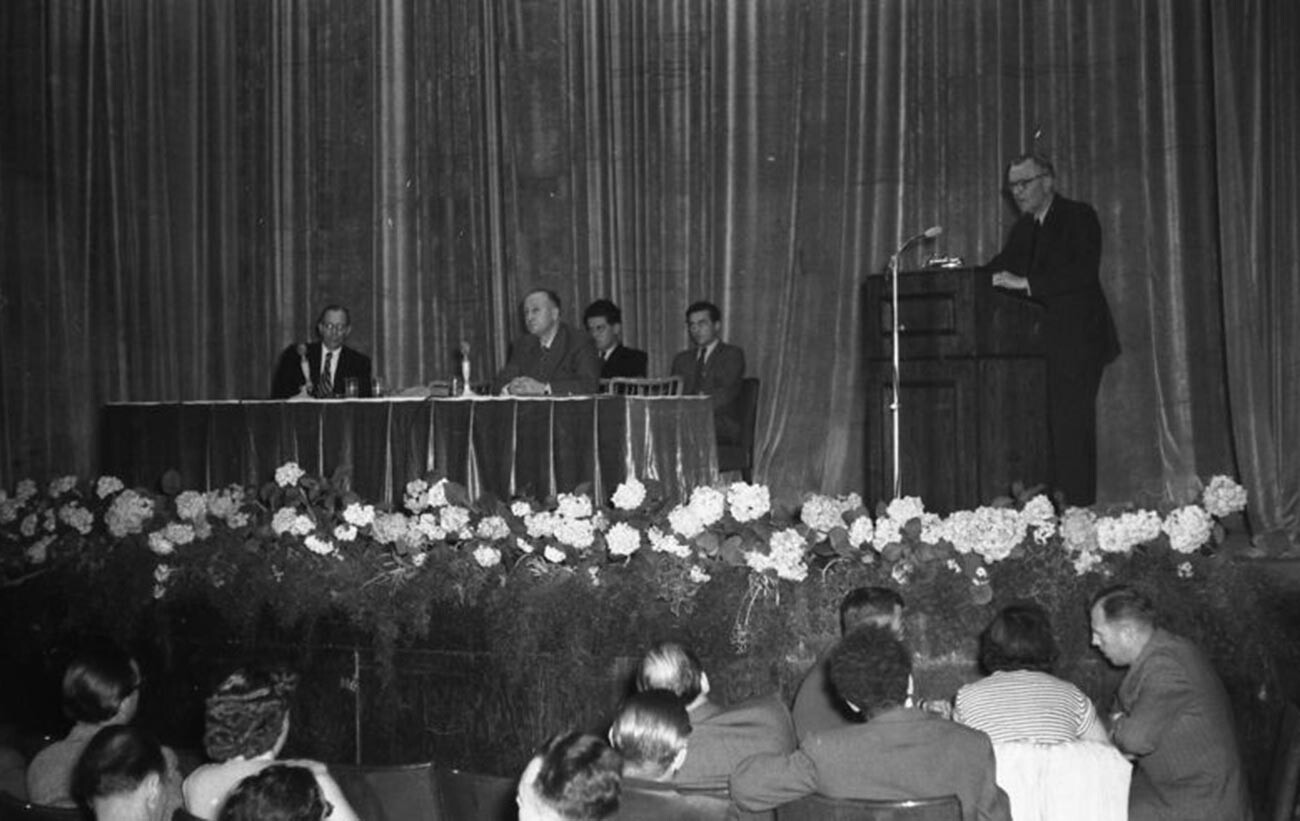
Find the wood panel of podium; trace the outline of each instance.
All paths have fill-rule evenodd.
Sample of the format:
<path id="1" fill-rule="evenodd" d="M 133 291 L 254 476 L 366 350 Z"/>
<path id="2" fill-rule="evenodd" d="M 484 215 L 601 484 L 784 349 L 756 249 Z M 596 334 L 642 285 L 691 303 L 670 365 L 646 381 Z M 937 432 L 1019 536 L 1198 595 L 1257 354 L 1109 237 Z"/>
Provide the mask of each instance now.
<path id="1" fill-rule="evenodd" d="M 921 496 L 928 510 L 942 513 L 979 506 L 1009 491 L 1013 482 L 1038 483 L 1047 477 L 1047 443 L 1045 411 L 1045 368 L 1038 328 L 1041 309 L 1030 300 L 991 287 L 991 274 L 970 268 L 910 270 L 899 275 L 900 435 L 902 495 Z M 866 424 L 868 498 L 890 499 L 893 487 L 892 402 L 892 308 L 888 275 L 871 276 L 864 287 L 865 355 L 868 405 Z"/>

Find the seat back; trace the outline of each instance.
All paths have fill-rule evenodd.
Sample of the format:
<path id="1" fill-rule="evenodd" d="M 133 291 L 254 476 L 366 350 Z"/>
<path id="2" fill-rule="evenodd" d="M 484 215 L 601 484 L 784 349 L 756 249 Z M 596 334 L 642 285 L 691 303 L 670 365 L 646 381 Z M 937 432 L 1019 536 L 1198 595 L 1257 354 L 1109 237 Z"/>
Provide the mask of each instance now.
<path id="1" fill-rule="evenodd" d="M 1085 741 L 1051 744 L 1021 741 L 995 743 L 997 784 L 1008 794 L 1013 818 L 1019 821 L 1125 821 L 1128 816 L 1128 796 L 1132 766 L 1115 747 L 1101 742 Z"/>
<path id="2" fill-rule="evenodd" d="M 614 817 L 620 821 L 657 821 L 661 819 L 676 819 L 680 821 L 727 821 L 732 804 L 727 792 L 677 791 L 666 785 L 662 787 L 635 784 L 625 781 L 621 789 L 619 811 Z"/>
<path id="3" fill-rule="evenodd" d="M 607 392 L 616 395 L 647 396 L 680 396 L 682 391 L 682 379 L 679 375 L 670 377 L 646 378 L 615 377 L 606 381 Z"/>
<path id="4" fill-rule="evenodd" d="M 32 804 L 17 798 L 6 792 L 0 792 L 0 821 L 82 821 L 91 817 L 78 809 L 46 806 Z"/>
<path id="5" fill-rule="evenodd" d="M 331 764 L 328 770 L 359 817 L 368 821 L 403 821 L 407 819 L 426 821 L 448 817 L 440 814 L 432 763 L 388 766 L 374 766 Z"/>
<path id="6" fill-rule="evenodd" d="M 1271 769 L 1269 795 L 1269 821 L 1293 821 L 1300 796 L 1300 708 L 1293 702 L 1287 701 L 1283 709 Z"/>
<path id="7" fill-rule="evenodd" d="M 956 795 L 930 798 L 891 801 L 877 800 L 832 798 L 819 795 L 810 795 L 777 808 L 776 821 L 962 821 L 961 803 Z"/>
<path id="8" fill-rule="evenodd" d="M 742 378 L 739 401 L 740 407 L 740 442 L 736 445 L 718 445 L 718 468 L 720 472 L 740 471 L 745 482 L 752 482 L 753 451 L 755 438 L 760 387 L 760 379 L 753 377 Z"/>
<path id="9" fill-rule="evenodd" d="M 436 817 L 456 821 L 513 821 L 517 818 L 516 793 L 516 780 L 512 778 L 471 773 L 453 769 L 435 768 L 434 775 L 441 813 Z"/>

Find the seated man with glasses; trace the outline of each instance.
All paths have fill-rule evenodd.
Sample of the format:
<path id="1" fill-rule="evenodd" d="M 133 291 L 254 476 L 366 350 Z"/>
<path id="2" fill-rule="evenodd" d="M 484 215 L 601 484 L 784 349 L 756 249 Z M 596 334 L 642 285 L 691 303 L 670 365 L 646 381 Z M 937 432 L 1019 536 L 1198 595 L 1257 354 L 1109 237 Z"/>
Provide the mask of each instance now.
<path id="1" fill-rule="evenodd" d="M 316 325 L 317 341 L 311 343 L 297 342 L 289 345 L 281 354 L 273 379 L 271 399 L 284 399 L 296 397 L 330 398 L 347 396 L 368 397 L 372 395 L 372 372 L 370 358 L 343 344 L 351 330 L 349 310 L 339 305 L 330 305 L 323 310 Z"/>

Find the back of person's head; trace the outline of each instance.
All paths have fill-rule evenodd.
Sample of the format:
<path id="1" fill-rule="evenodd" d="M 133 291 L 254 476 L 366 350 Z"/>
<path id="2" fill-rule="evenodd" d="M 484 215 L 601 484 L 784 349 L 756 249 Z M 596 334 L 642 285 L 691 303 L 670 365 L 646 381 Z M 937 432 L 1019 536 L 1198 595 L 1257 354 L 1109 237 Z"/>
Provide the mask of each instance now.
<path id="1" fill-rule="evenodd" d="M 94 811 L 98 817 L 103 817 L 105 804 L 119 802 L 130 809 L 129 814 L 138 819 L 159 819 L 163 811 L 163 784 L 166 777 L 167 764 L 160 744 L 143 730 L 129 725 L 110 725 L 98 731 L 84 749 L 73 770 L 71 781 L 71 794 L 79 804 Z"/>
<path id="2" fill-rule="evenodd" d="M 698 657 L 682 644 L 670 641 L 657 643 L 644 656 L 639 666 L 637 676 L 637 689 L 641 691 L 656 689 L 667 690 L 675 694 L 688 705 L 707 692 L 707 678 Z"/>
<path id="3" fill-rule="evenodd" d="M 828 663 L 830 680 L 840 697 L 869 717 L 890 708 L 904 706 L 907 700 L 912 668 L 911 654 L 890 629 L 864 624 L 845 636 L 831 653 Z"/>
<path id="4" fill-rule="evenodd" d="M 1031 670 L 1050 672 L 1058 658 L 1058 649 L 1047 612 L 1036 603 L 1029 602 L 1010 605 L 1002 609 L 982 633 L 980 639 L 980 663 L 985 672 L 990 674 L 998 671 Z"/>
<path id="5" fill-rule="evenodd" d="M 87 646 L 80 650 L 67 667 L 62 682 L 64 710 L 73 720 L 90 724 L 100 724 L 116 717 L 128 722 L 134 715 L 134 703 L 127 703 L 138 691 L 141 681 L 139 668 L 128 653 L 113 643 L 104 641 Z"/>
<path id="6" fill-rule="evenodd" d="M 602 298 L 594 301 L 585 309 L 583 317 L 584 324 L 589 320 L 597 317 L 604 318 L 608 324 L 613 325 L 621 324 L 621 310 L 611 300 Z"/>
<path id="7" fill-rule="evenodd" d="M 1116 585 L 1104 589 L 1095 594 L 1091 602 L 1090 609 L 1099 607 L 1107 622 L 1128 621 L 1146 627 L 1155 627 L 1157 613 L 1151 599 L 1145 594 L 1137 589 L 1127 585 Z"/>
<path id="8" fill-rule="evenodd" d="M 602 739 L 593 735 L 568 732 L 552 737 L 532 759 L 521 777 L 518 796 L 520 821 L 541 821 L 545 819 L 561 819 L 565 821 L 596 821 L 613 816 L 618 811 L 622 777 L 622 758 Z"/>
<path id="9" fill-rule="evenodd" d="M 250 758 L 273 750 L 276 756 L 284 742 L 291 699 L 297 683 L 297 676 L 284 671 L 241 668 L 226 678 L 205 702 L 205 723 L 204 748 L 210 758 L 220 762 L 240 757 Z"/>
<path id="10" fill-rule="evenodd" d="M 840 605 L 840 622 L 842 634 L 846 634 L 862 624 L 893 628 L 904 607 L 904 600 L 898 592 L 889 588 L 870 586 L 855 588 L 845 595 Z"/>
<path id="11" fill-rule="evenodd" d="M 632 695 L 624 701 L 610 729 L 610 743 L 624 758 L 624 776 L 656 781 L 666 780 L 679 768 L 685 759 L 691 726 L 687 711 L 680 697 L 668 690 L 648 690 Z"/>
<path id="12" fill-rule="evenodd" d="M 332 809 L 326 803 L 313 773 L 305 767 L 279 764 L 270 766 L 242 780 L 226 798 L 219 815 L 219 821 L 319 821 L 327 816 Z"/>
<path id="13" fill-rule="evenodd" d="M 711 302 L 700 300 L 692 303 L 686 310 L 686 317 L 689 319 L 691 315 L 702 311 L 707 312 L 709 317 L 712 322 L 716 323 L 721 321 L 721 312 L 717 305 Z"/>

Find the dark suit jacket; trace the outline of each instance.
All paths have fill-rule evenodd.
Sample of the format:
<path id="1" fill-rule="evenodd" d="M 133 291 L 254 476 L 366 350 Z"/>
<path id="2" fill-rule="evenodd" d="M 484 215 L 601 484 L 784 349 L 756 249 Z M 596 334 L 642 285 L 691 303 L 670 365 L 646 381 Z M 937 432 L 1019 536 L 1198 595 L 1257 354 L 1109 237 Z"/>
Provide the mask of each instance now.
<path id="1" fill-rule="evenodd" d="M 811 734 L 824 732 L 863 722 L 836 696 L 827 674 L 827 662 L 829 652 L 818 659 L 802 681 L 796 694 L 791 711 L 797 736 L 801 742 Z"/>
<path id="2" fill-rule="evenodd" d="M 785 754 L 795 749 L 796 742 L 789 712 L 780 699 L 773 695 L 753 699 L 725 709 L 709 701 L 690 713 L 692 729 L 688 742 L 685 763 L 674 775 L 673 782 L 677 787 L 701 789 L 725 789 L 733 772 L 743 760 L 760 753 Z"/>
<path id="3" fill-rule="evenodd" d="M 608 379 L 618 377 L 641 378 L 646 377 L 648 370 L 648 357 L 646 352 L 619 344 L 611 352 L 608 358 L 602 359 L 601 374 L 601 379 Z"/>
<path id="4" fill-rule="evenodd" d="M 1122 752 L 1137 756 L 1130 794 L 1129 818 L 1133 821 L 1200 821 L 1234 821 L 1252 818 L 1251 805 L 1244 780 L 1228 696 L 1218 676 L 1204 655 L 1186 639 L 1158 629 L 1130 668 L 1117 693 L 1117 705 L 1123 714 L 1112 727 L 1113 740 Z"/>
<path id="5" fill-rule="evenodd" d="M 372 379 L 370 358 L 344 345 L 340 350 L 339 361 L 332 384 L 333 396 L 340 397 L 345 395 L 346 378 L 358 379 L 358 395 L 362 397 L 372 396 Z M 295 344 L 286 347 L 280 358 L 273 379 L 271 398 L 276 399 L 290 398 L 298 393 L 303 383 L 300 359 Z M 318 341 L 307 345 L 307 360 L 313 386 L 319 381 L 322 358 L 322 343 Z"/>
<path id="6" fill-rule="evenodd" d="M 1056 195 L 1040 228 L 1031 214 L 1024 214 L 1015 223 L 1001 252 L 985 266 L 991 271 L 1004 270 L 1027 278 L 1031 286 L 1029 298 L 1043 305 L 1046 315 L 1042 324 L 1045 348 L 1049 361 L 1076 368 L 1080 362 L 1094 363 L 1099 367 L 1114 360 L 1120 351 L 1117 333 L 1099 277 L 1102 242 L 1100 225 L 1096 212 L 1090 205 Z"/>
<path id="7" fill-rule="evenodd" d="M 528 333 L 514 342 L 508 362 L 497 375 L 493 383 L 493 393 L 499 393 L 513 378 L 527 376 L 550 385 L 553 395 L 595 394 L 599 387 L 600 361 L 590 338 L 561 322 L 549 349 L 542 348 L 539 338 Z"/>
<path id="8" fill-rule="evenodd" d="M 741 348 L 719 341 L 705 362 L 701 378 L 697 381 L 695 377 L 697 349 L 693 348 L 678 353 L 674 358 L 670 373 L 683 378 L 683 395 L 709 395 L 712 399 L 719 440 L 734 443 L 739 441 L 741 419 L 740 396 L 741 383 L 745 370 L 745 357 Z"/>
<path id="9" fill-rule="evenodd" d="M 996 783 L 996 766 L 992 744 L 984 733 L 919 710 L 898 708 L 883 713 L 864 723 L 810 736 L 791 755 L 761 755 L 748 759 L 732 777 L 732 798 L 743 808 L 757 810 L 773 807 L 813 793 L 842 798 L 897 800 L 956 794 L 962 803 L 963 821 L 1010 821 L 1009 799 Z"/>

